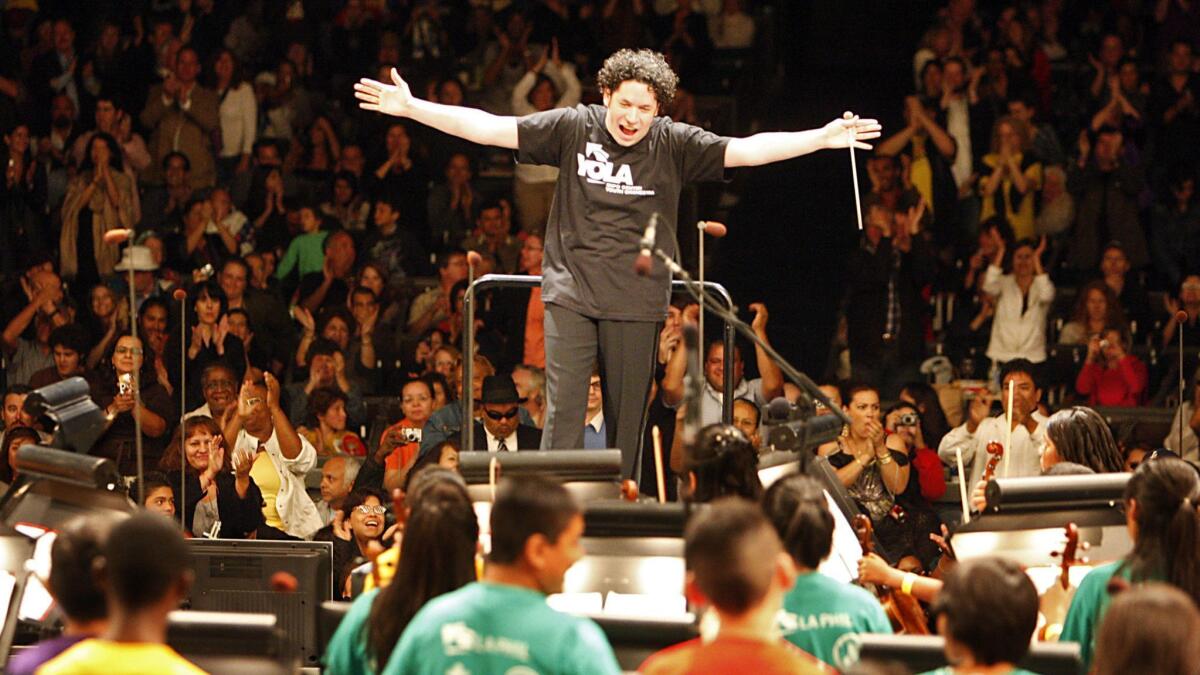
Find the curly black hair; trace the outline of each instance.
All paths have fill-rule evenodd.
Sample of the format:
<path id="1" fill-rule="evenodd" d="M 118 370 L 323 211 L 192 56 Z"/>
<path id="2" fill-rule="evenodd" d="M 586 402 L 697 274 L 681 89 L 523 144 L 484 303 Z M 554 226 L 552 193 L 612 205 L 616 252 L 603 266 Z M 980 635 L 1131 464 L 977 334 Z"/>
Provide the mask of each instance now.
<path id="1" fill-rule="evenodd" d="M 670 105 L 675 95 L 679 79 L 662 54 L 649 49 L 621 49 L 607 58 L 597 75 L 596 80 L 602 94 L 615 91 L 623 82 L 631 80 L 644 83 L 650 87 L 661 111 Z"/>

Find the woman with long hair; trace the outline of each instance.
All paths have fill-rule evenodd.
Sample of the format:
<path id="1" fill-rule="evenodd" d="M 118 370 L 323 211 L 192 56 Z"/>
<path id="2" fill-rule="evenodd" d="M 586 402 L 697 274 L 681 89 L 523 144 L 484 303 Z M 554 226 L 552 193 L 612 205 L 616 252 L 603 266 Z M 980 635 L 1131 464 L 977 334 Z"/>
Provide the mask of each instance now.
<path id="1" fill-rule="evenodd" d="M 90 295 L 90 303 L 85 314 L 85 322 L 96 345 L 86 355 L 86 365 L 89 370 L 96 368 L 105 354 L 109 352 L 119 334 L 128 333 L 129 327 L 128 299 L 120 296 L 107 284 L 97 284 L 92 289 Z"/>
<path id="2" fill-rule="evenodd" d="M 1088 467 L 1096 473 L 1114 473 L 1124 471 L 1124 460 L 1107 423 L 1098 413 L 1087 407 L 1077 406 L 1056 412 L 1047 422 L 1045 448 L 1041 456 L 1042 471 L 1046 472 L 1057 463 L 1070 462 Z"/>
<path id="3" fill-rule="evenodd" d="M 1174 458 L 1162 458 L 1142 463 L 1126 485 L 1123 500 L 1124 511 L 1133 549 L 1121 560 L 1092 569 L 1081 582 L 1073 598 L 1064 623 L 1060 641 L 1079 643 L 1085 669 L 1090 667 L 1096 647 L 1096 634 L 1110 606 L 1109 587 L 1155 581 L 1166 582 L 1186 593 L 1193 603 L 1200 604 L 1200 478 L 1192 465 Z"/>
<path id="4" fill-rule="evenodd" d="M 326 651 L 325 666 L 332 673 L 378 673 L 383 669 L 404 630 L 420 608 L 432 598 L 457 589 L 476 579 L 475 556 L 479 532 L 477 519 L 461 479 L 446 470 L 433 468 L 423 471 L 414 479 L 409 502 L 410 513 L 405 524 L 396 572 L 387 588 L 366 592 L 357 599 L 339 626 Z"/>
<path id="5" fill-rule="evenodd" d="M 1103 334 L 1108 329 L 1128 330 L 1129 323 L 1115 293 L 1103 280 L 1095 280 L 1085 285 L 1080 291 L 1070 321 L 1063 326 L 1059 338 L 1059 344 L 1068 345 L 1087 345 L 1091 336 Z"/>
<path id="6" fill-rule="evenodd" d="M 687 499 L 694 502 L 709 502 L 719 497 L 731 495 L 757 500 L 762 496 L 763 488 L 757 472 L 758 462 L 757 450 L 744 433 L 734 425 L 714 424 L 702 428 L 691 452 L 685 452 L 682 465 L 684 471 L 681 478 Z M 676 427 L 676 438 L 682 438 L 682 428 Z"/>
<path id="7" fill-rule="evenodd" d="M 187 371 L 193 374 L 201 373 L 208 365 L 221 360 L 235 373 L 240 383 L 246 371 L 247 365 L 244 345 L 241 339 L 229 332 L 227 319 L 228 303 L 225 293 L 217 281 L 209 279 L 193 287 L 188 297 L 190 303 L 187 321 L 190 329 L 187 333 Z M 180 351 L 179 330 L 169 336 L 166 353 L 177 357 L 165 359 L 172 384 L 178 389 L 185 384 L 187 401 L 202 401 L 202 394 L 198 377 L 189 377 L 187 383 L 181 383 L 178 355 Z"/>
<path id="8" fill-rule="evenodd" d="M 346 394 L 335 386 L 315 388 L 309 396 L 307 414 L 303 424 L 296 431 L 312 443 L 318 455 L 324 457 L 345 454 L 361 457 L 366 455 L 366 445 L 358 435 L 347 430 Z"/>
<path id="9" fill-rule="evenodd" d="M 205 536 L 219 523 L 218 538 L 240 539 L 256 531 L 263 521 L 261 492 L 249 474 L 255 457 L 246 453 L 229 454 L 224 447 L 223 433 L 218 423 L 208 416 L 195 416 L 187 419 L 175 432 L 159 464 L 171 485 L 177 507 L 184 510 L 184 529 L 196 536 Z"/>
<path id="10" fill-rule="evenodd" d="M 236 56 L 229 49 L 221 48 L 216 51 L 210 70 L 213 74 L 211 83 L 220 100 L 219 113 L 221 146 L 218 153 L 217 169 L 221 182 L 226 184 L 235 174 L 251 170 L 251 156 L 256 138 L 257 122 L 257 103 L 252 86 L 246 82 Z"/>
<path id="11" fill-rule="evenodd" d="M 1035 194 L 1041 190 L 1042 176 L 1042 163 L 1029 153 L 1031 134 L 1028 125 L 1015 117 L 1004 117 L 997 121 L 993 129 L 991 152 L 982 158 L 984 174 L 980 181 L 980 193 L 982 204 L 980 220 L 985 220 L 995 215 L 1001 215 L 1011 224 L 1018 239 L 1034 236 Z"/>
<path id="12" fill-rule="evenodd" d="M 928 447 L 935 449 L 939 447 L 942 438 L 951 428 L 940 402 L 938 394 L 932 385 L 924 382 L 913 382 L 904 385 L 899 396 L 900 400 L 914 406 L 919 414 L 922 435 Z"/>
<path id="13" fill-rule="evenodd" d="M 76 176 L 71 180 L 63 203 L 59 253 L 62 277 L 75 281 L 76 286 L 87 288 L 98 282 L 102 276 L 110 275 L 120 255 L 117 245 L 105 243 L 103 236 L 108 230 L 133 227 L 133 203 L 135 186 L 124 170 L 124 162 L 120 148 L 113 136 L 99 131 L 91 139 L 87 154 Z"/>
<path id="14" fill-rule="evenodd" d="M 47 249 L 44 232 L 47 173 L 34 158 L 29 124 L 19 121 L 15 126 L 5 131 L 3 138 L 3 150 L 0 155 L 6 162 L 4 178 L 0 183 L 0 264 L 0 272 L 7 277 L 23 268 L 22 253 L 38 253 Z"/>
<path id="15" fill-rule="evenodd" d="M 144 443 L 145 465 L 152 466 L 158 462 L 170 427 L 169 420 L 174 419 L 169 394 L 156 380 L 152 365 L 153 356 L 139 338 L 123 335 L 117 340 L 109 360 L 110 366 L 95 372 L 90 382 L 90 396 L 105 413 L 109 421 L 108 429 L 95 445 L 90 454 L 113 459 L 123 476 L 137 473 L 135 449 L 135 391 L 139 385 L 141 402 L 140 419 Z"/>

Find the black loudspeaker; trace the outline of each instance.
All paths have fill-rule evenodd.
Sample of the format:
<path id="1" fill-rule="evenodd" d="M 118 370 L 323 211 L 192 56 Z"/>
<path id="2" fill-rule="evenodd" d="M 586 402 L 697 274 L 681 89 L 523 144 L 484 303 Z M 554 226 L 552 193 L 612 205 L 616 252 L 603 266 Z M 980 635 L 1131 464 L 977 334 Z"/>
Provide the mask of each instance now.
<path id="1" fill-rule="evenodd" d="M 243 673 L 247 675 L 282 675 L 299 672 L 299 654 L 288 646 L 288 640 L 279 626 L 277 617 L 271 614 L 194 611 L 174 611 L 169 618 L 167 643 L 185 658 L 208 672 L 232 675 Z"/>
<path id="2" fill-rule="evenodd" d="M 52 432 L 53 436 L 51 443 L 53 447 L 72 450 L 78 453 L 87 453 L 108 428 L 108 421 L 104 413 L 91 398 L 89 385 L 83 377 L 73 377 L 30 392 L 24 404 L 25 410 L 41 423 L 42 428 Z"/>

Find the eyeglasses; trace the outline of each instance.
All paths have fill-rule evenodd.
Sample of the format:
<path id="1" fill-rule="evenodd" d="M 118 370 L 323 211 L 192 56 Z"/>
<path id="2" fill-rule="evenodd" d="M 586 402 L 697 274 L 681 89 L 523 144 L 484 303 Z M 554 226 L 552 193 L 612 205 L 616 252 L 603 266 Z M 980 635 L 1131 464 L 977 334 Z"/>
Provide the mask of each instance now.
<path id="1" fill-rule="evenodd" d="M 517 416 L 519 413 L 517 409 L 514 409 L 506 412 L 486 411 L 484 412 L 490 419 L 498 421 L 511 419 Z"/>
<path id="2" fill-rule="evenodd" d="M 364 515 L 384 515 L 386 512 L 386 508 L 381 505 L 375 505 L 375 506 L 363 504 L 355 507 L 355 511 Z"/>
<path id="3" fill-rule="evenodd" d="M 601 388 L 601 382 L 598 380 L 594 382 L 589 382 L 589 389 L 595 389 L 597 390 Z"/>
<path id="4" fill-rule="evenodd" d="M 231 389 L 235 388 L 235 384 L 233 381 L 225 379 L 214 380 L 204 383 L 202 387 L 206 390 L 210 390 Z"/>

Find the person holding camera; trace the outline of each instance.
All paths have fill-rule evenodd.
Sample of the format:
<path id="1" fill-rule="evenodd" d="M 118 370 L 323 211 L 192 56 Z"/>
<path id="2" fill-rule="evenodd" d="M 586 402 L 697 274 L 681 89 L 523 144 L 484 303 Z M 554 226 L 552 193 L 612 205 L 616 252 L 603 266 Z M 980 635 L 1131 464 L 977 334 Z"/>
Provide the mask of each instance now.
<path id="1" fill-rule="evenodd" d="M 109 421 L 109 428 L 96 443 L 90 454 L 112 459 L 123 476 L 134 475 L 137 470 L 135 447 L 135 393 L 140 383 L 140 420 L 144 443 L 144 467 L 157 466 L 171 430 L 172 404 L 169 394 L 156 379 L 152 366 L 153 357 L 144 353 L 142 340 L 126 335 L 118 338 L 108 361 L 112 366 L 97 372 L 90 382 L 90 396 L 104 411 Z"/>
<path id="2" fill-rule="evenodd" d="M 386 471 L 383 484 L 388 492 L 402 487 L 418 456 L 423 427 L 433 412 L 433 392 L 429 383 L 421 379 L 414 379 L 404 385 L 401 394 L 401 410 L 404 416 L 401 420 L 387 428 L 381 436 L 375 461 L 383 463 Z"/>
<path id="3" fill-rule="evenodd" d="M 1088 406 L 1135 407 L 1143 401 L 1148 385 L 1148 374 L 1146 365 L 1137 357 L 1128 353 L 1129 342 L 1124 331 L 1117 328 L 1108 328 L 1103 333 L 1091 336 L 1088 345 L 1087 358 L 1076 379 L 1075 388 L 1080 395 L 1087 397 Z"/>

